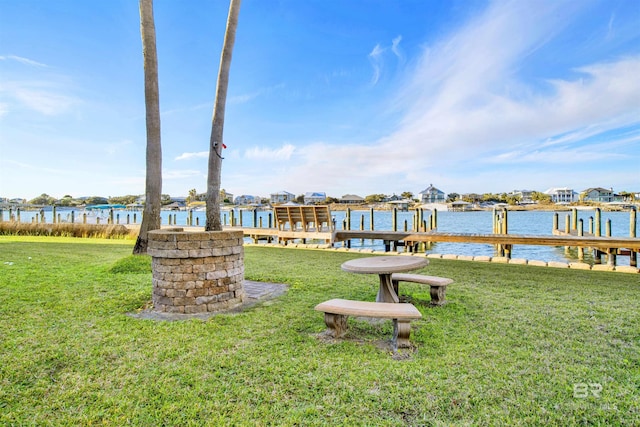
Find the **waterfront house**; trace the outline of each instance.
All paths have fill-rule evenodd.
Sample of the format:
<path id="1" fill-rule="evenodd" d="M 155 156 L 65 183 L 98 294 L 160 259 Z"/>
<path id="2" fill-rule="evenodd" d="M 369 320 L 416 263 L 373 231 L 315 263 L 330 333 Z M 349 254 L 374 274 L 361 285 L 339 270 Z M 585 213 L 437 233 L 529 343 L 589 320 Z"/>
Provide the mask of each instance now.
<path id="1" fill-rule="evenodd" d="M 306 205 L 311 204 L 315 204 L 324 203 L 327 197 L 325 192 L 307 192 L 304 196 L 304 204 Z"/>
<path id="2" fill-rule="evenodd" d="M 393 200 L 386 203 L 390 204 L 393 207 L 400 211 L 408 211 L 409 207 L 412 202 L 411 200 L 407 199 L 402 199 L 400 200 Z"/>
<path id="3" fill-rule="evenodd" d="M 293 202 L 296 198 L 294 194 L 284 191 L 279 192 L 270 194 L 270 203 L 275 205 L 276 204 L 283 204 L 289 202 Z"/>
<path id="4" fill-rule="evenodd" d="M 608 203 L 614 201 L 614 196 L 613 189 L 608 189 L 597 187 L 599 188 L 589 188 L 583 191 L 581 194 L 582 201 L 589 202 Z"/>
<path id="5" fill-rule="evenodd" d="M 339 201 L 339 203 L 346 204 L 361 204 L 365 203 L 365 199 L 363 197 L 356 195 L 351 194 L 347 194 L 342 196 L 342 197 Z"/>
<path id="6" fill-rule="evenodd" d="M 437 188 L 431 184 L 426 189 L 419 193 L 421 196 L 421 203 L 425 204 L 426 203 L 445 203 L 446 199 L 445 193 Z"/>
<path id="7" fill-rule="evenodd" d="M 553 203 L 570 203 L 578 201 L 577 193 L 572 189 L 566 187 L 562 188 L 550 188 L 543 193 L 550 196 Z"/>
<path id="8" fill-rule="evenodd" d="M 518 199 L 520 204 L 532 204 L 534 203 L 533 198 L 533 191 L 531 190 L 515 190 L 510 193 L 511 196 L 514 196 L 520 198 Z"/>
<path id="9" fill-rule="evenodd" d="M 240 195 L 242 196 L 237 196 L 234 200 L 234 204 L 237 205 L 245 205 L 260 204 L 261 200 L 259 196 L 247 195 Z"/>

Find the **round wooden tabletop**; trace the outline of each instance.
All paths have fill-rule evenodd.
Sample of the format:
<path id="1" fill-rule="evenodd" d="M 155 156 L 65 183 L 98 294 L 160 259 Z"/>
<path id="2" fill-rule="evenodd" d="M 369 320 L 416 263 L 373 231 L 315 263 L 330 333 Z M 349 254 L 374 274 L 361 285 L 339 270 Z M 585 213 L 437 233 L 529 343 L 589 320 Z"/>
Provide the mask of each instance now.
<path id="1" fill-rule="evenodd" d="M 342 270 L 353 273 L 372 274 L 388 274 L 413 270 L 429 265 L 429 261 L 427 258 L 414 256 L 372 256 L 374 257 L 358 258 L 344 262 L 341 266 Z"/>

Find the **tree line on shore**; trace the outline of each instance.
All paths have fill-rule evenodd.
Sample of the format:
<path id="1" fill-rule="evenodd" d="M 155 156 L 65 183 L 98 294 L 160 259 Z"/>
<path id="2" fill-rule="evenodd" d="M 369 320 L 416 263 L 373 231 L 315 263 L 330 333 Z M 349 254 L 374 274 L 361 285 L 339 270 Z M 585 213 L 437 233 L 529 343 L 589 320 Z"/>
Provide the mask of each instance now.
<path id="1" fill-rule="evenodd" d="M 0 198 L 0 203 L 7 204 L 26 204 L 38 206 L 54 206 L 70 207 L 106 204 L 120 204 L 124 205 L 139 204 L 144 204 L 144 195 L 105 196 L 93 196 L 76 198 L 68 194 L 59 199 L 44 193 L 28 201 L 24 199 L 11 200 Z M 499 193 L 465 194 L 451 193 L 446 196 L 445 202 L 463 201 L 471 203 L 504 203 L 510 205 L 519 205 L 522 201 L 520 195 L 511 193 Z M 392 196 L 379 193 L 364 196 L 364 204 L 371 204 L 382 203 L 389 200 Z M 543 205 L 552 204 L 551 195 L 533 191 L 531 197 L 532 203 Z M 203 201 L 202 194 L 198 194 L 195 190 L 191 190 L 184 200 L 187 204 Z M 400 198 L 417 203 L 421 202 L 412 192 L 406 191 L 400 194 Z M 220 192 L 220 200 L 226 204 L 234 204 L 232 199 L 223 188 Z M 161 194 L 161 204 L 166 206 L 175 201 L 169 194 Z M 341 200 L 335 197 L 328 196 L 323 203 L 328 204 L 339 204 Z M 301 194 L 294 199 L 295 203 L 304 204 L 304 195 Z M 260 204 L 265 205 L 270 204 L 270 199 L 261 197 Z M 628 194 L 633 202 L 633 193 L 620 192 L 620 195 Z"/>

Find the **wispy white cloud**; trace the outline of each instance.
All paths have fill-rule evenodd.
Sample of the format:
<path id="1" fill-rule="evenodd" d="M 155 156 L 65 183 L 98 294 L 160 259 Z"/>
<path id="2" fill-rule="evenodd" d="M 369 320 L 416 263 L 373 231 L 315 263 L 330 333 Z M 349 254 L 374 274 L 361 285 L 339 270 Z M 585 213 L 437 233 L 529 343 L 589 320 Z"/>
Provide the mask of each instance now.
<path id="1" fill-rule="evenodd" d="M 5 55 L 1 56 L 0 55 L 0 60 L 11 60 L 19 62 L 26 65 L 37 67 L 43 67 L 47 68 L 49 66 L 48 65 L 26 58 L 14 55 L 9 55 L 3 56 Z"/>
<path id="2" fill-rule="evenodd" d="M 256 160 L 273 160 L 280 161 L 289 160 L 292 156 L 296 150 L 295 146 L 290 144 L 286 144 L 281 147 L 274 149 L 263 147 L 254 147 L 246 150 L 245 155 L 246 158 Z"/>
<path id="3" fill-rule="evenodd" d="M 385 65 L 384 57 L 386 52 L 390 50 L 400 63 L 404 63 L 404 56 L 400 48 L 400 43 L 402 40 L 402 36 L 400 35 L 393 39 L 390 47 L 384 47 L 377 43 L 368 55 L 368 58 L 371 64 L 373 70 L 373 74 L 371 80 L 371 85 L 374 86 L 378 83 L 382 75 Z"/>
<path id="4" fill-rule="evenodd" d="M 209 156 L 209 151 L 203 151 L 199 152 L 187 152 L 183 153 L 174 159 L 177 160 L 185 160 L 197 158 L 208 158 Z"/>
<path id="5" fill-rule="evenodd" d="M 133 141 L 131 140 L 126 139 L 120 141 L 111 143 L 107 143 L 104 148 L 108 155 L 111 155 L 122 154 L 122 150 L 123 150 L 127 147 L 133 145 Z"/>
<path id="6" fill-rule="evenodd" d="M 74 106 L 81 102 L 78 98 L 65 94 L 63 89 L 56 86 L 56 84 L 44 81 L 7 81 L 0 84 L 0 93 L 4 93 L 7 98 L 15 102 L 9 103 L 5 110 L 12 111 L 20 105 L 29 109 L 48 116 L 60 115 L 66 113 Z M 18 105 L 15 105 L 16 101 Z"/>
<path id="7" fill-rule="evenodd" d="M 231 104 L 241 104 L 249 102 L 255 99 L 263 96 L 268 95 L 281 90 L 286 87 L 284 83 L 279 84 L 268 87 L 261 88 L 253 92 L 229 97 L 228 102 Z"/>
<path id="8" fill-rule="evenodd" d="M 369 60 L 373 68 L 373 74 L 371 80 L 371 84 L 372 86 L 377 84 L 379 80 L 383 63 L 381 58 L 384 51 L 377 43 L 373 49 L 368 55 Z"/>
<path id="9" fill-rule="evenodd" d="M 206 176 L 202 171 L 198 170 L 189 169 L 185 170 L 163 169 L 162 176 L 163 180 L 171 180 L 188 179 L 196 177 L 202 177 Z"/>
<path id="10" fill-rule="evenodd" d="M 591 162 L 628 157 L 616 152 L 600 150 L 623 142 L 638 144 L 627 137 L 609 135 L 610 131 L 621 127 L 640 125 L 640 81 L 637 77 L 640 66 L 640 56 L 611 59 L 605 62 L 595 60 L 565 74 L 572 77 L 546 79 L 543 73 L 534 80 L 525 80 L 518 73 L 528 59 L 547 44 L 570 23 L 578 3 L 494 2 L 486 12 L 437 42 L 427 45 L 410 78 L 393 105 L 405 113 L 395 132 L 364 145 L 354 144 L 337 145 L 323 142 L 297 148 L 295 165 L 288 166 L 286 175 L 291 183 L 322 182 L 327 189 L 345 188 L 344 176 L 349 175 L 349 188 L 389 188 L 396 182 L 420 186 L 432 176 L 445 178 L 452 171 L 484 164 L 514 162 L 539 167 L 545 164 L 555 165 L 569 162 Z M 369 55 L 374 71 L 373 84 L 381 78 L 381 61 L 385 48 L 377 44 Z M 594 141 L 606 138 L 607 145 L 596 145 Z M 504 186 L 504 182 L 497 180 L 493 185 Z"/>
<path id="11" fill-rule="evenodd" d="M 392 45 L 391 49 L 394 54 L 400 61 L 404 61 L 404 56 L 399 46 L 401 41 L 402 41 L 402 36 L 400 35 L 398 36 L 392 40 Z"/>

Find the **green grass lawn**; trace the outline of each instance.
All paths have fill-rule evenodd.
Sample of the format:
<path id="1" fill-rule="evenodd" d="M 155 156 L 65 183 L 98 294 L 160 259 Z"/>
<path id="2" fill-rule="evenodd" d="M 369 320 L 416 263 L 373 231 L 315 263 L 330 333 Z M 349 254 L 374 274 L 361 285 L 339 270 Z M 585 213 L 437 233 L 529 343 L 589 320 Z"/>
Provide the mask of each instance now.
<path id="1" fill-rule="evenodd" d="M 365 254 L 258 247 L 245 247 L 245 278 L 252 280 L 285 283 L 291 286 L 285 295 L 237 313 L 212 316 L 209 320 L 167 321 L 142 320 L 127 315 L 148 305 L 151 294 L 150 263 L 148 257 L 130 257 L 133 241 L 1 236 L 0 241 L 0 425 L 248 425 L 361 425 L 365 426 L 426 425 L 640 425 L 640 275 L 455 261 L 433 260 L 423 273 L 455 279 L 447 292 L 447 306 L 430 308 L 428 287 L 402 283 L 400 291 L 422 311 L 423 319 L 411 323 L 413 350 L 390 352 L 391 323 L 349 319 L 350 333 L 342 340 L 328 340 L 321 335 L 325 328 L 322 314 L 312 309 L 317 303 L 332 298 L 375 300 L 377 276 L 349 274 L 339 269 L 343 261 Z"/>

